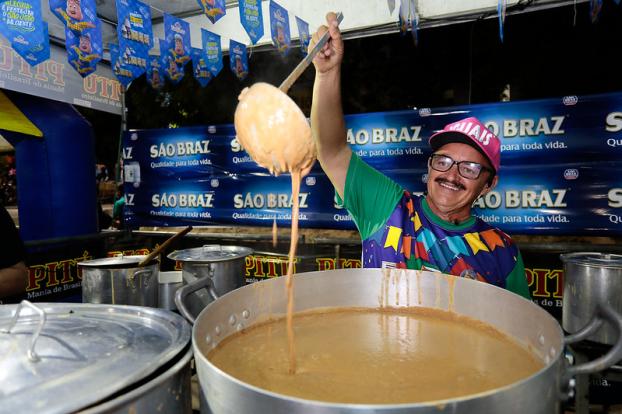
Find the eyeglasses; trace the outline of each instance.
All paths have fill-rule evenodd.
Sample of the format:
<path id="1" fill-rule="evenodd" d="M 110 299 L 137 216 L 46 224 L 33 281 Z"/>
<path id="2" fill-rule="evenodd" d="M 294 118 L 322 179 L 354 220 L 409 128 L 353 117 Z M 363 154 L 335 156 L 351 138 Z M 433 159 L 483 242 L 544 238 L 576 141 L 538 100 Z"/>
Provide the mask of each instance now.
<path id="1" fill-rule="evenodd" d="M 429 160 L 429 166 L 433 169 L 440 172 L 445 172 L 451 169 L 454 164 L 457 165 L 459 174 L 463 177 L 469 179 L 474 180 L 478 179 L 483 171 L 493 172 L 493 170 L 475 162 L 467 161 L 462 161 L 456 162 L 449 156 L 438 154 L 432 154 Z"/>

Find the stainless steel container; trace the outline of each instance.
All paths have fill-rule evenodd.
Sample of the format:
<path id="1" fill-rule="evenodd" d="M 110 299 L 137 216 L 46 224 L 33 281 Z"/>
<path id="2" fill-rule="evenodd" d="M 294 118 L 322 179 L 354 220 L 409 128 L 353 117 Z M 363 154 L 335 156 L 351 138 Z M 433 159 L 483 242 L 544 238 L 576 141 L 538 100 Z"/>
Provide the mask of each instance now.
<path id="1" fill-rule="evenodd" d="M 562 316 L 562 326 L 568 333 L 574 333 L 585 327 L 593 318 L 599 304 L 606 304 L 622 314 L 622 255 L 593 252 L 575 252 L 577 253 L 562 254 L 560 257 L 564 264 L 564 280 Z M 605 324 L 601 329 L 586 338 L 593 341 L 611 345 L 615 343 L 617 338 L 615 328 Z"/>
<path id="2" fill-rule="evenodd" d="M 164 309 L 173 310 L 177 310 L 174 299 L 176 291 L 183 286 L 183 277 L 181 271 L 168 271 L 164 272 L 160 271 L 158 275 L 158 280 L 159 284 L 158 289 L 158 307 Z"/>
<path id="3" fill-rule="evenodd" d="M 153 260 L 140 269 L 137 265 L 147 256 L 119 256 L 121 257 L 102 258 L 78 263 L 78 270 L 82 280 L 82 299 L 83 303 L 107 304 L 119 304 L 154 307 L 158 307 L 158 260 Z"/>
<path id="4" fill-rule="evenodd" d="M 32 304 L 24 300 L 20 305 L 0 305 L 0 369 L 3 379 L 0 394 L 0 413 L 66 413 L 86 410 L 91 413 L 166 412 L 190 413 L 190 355 L 188 351 L 191 331 L 189 325 L 181 316 L 165 310 L 151 308 L 113 305 L 48 303 Z"/>
<path id="5" fill-rule="evenodd" d="M 504 387 L 473 395 L 452 399 L 412 404 L 378 405 L 344 404 L 300 399 L 272 392 L 244 383 L 213 365 L 203 352 L 208 352 L 229 336 L 247 327 L 272 317 L 285 314 L 287 301 L 284 278 L 276 278 L 249 285 L 231 292 L 207 306 L 198 317 L 193 329 L 193 347 L 200 384 L 211 413 L 218 414 L 240 414 L 264 412 L 277 413 L 366 413 L 417 414 L 460 413 L 491 414 L 495 413 L 548 414 L 559 412 L 560 398 L 569 397 L 570 377 L 579 373 L 593 372 L 613 364 L 622 356 L 622 340 L 604 358 L 583 365 L 567 367 L 563 352 L 565 340 L 560 326 L 550 314 L 532 302 L 503 289 L 473 280 L 435 273 L 408 270 L 364 269 L 343 269 L 294 275 L 294 297 L 295 311 L 330 307 L 394 307 L 421 306 L 449 310 L 450 277 L 455 285 L 453 311 L 486 323 L 509 335 L 532 351 L 545 365 L 541 370 L 529 377 Z M 622 318 L 606 307 L 602 307 L 597 315 L 613 320 L 618 331 L 622 331 Z"/>
<path id="6" fill-rule="evenodd" d="M 201 247 L 181 250 L 170 253 L 167 257 L 172 260 L 182 262 L 184 281 L 186 285 L 177 291 L 176 304 L 181 313 L 192 322 L 201 310 L 215 299 L 224 294 L 245 285 L 245 258 L 254 252 L 251 248 L 236 246 L 205 245 Z"/>

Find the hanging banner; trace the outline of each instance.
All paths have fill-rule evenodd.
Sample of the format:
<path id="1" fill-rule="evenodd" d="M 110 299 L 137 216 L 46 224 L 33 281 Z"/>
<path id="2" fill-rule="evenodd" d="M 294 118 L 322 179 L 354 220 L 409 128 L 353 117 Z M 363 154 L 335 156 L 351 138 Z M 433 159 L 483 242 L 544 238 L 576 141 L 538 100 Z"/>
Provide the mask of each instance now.
<path id="1" fill-rule="evenodd" d="M 146 72 L 146 78 L 147 82 L 151 85 L 151 87 L 157 90 L 162 88 L 164 81 L 161 76 L 162 68 L 160 55 L 150 55 L 148 61 Z"/>
<path id="2" fill-rule="evenodd" d="M 201 28 L 203 49 L 205 51 L 207 58 L 207 63 L 208 67 L 214 78 L 219 74 L 223 67 L 220 35 L 211 32 Z"/>
<path id="3" fill-rule="evenodd" d="M 178 65 L 185 65 L 190 59 L 191 46 L 190 45 L 190 27 L 188 23 L 183 20 L 164 13 L 164 29 L 165 37 L 168 47 L 169 54 Z"/>
<path id="4" fill-rule="evenodd" d="M 95 0 L 49 0 L 49 5 L 50 9 L 66 27 L 78 34 L 87 29 L 95 27 L 95 21 L 97 18 L 96 11 Z"/>
<path id="5" fill-rule="evenodd" d="M 207 57 L 203 49 L 196 48 L 192 48 L 192 52 L 193 72 L 194 77 L 199 83 L 201 87 L 205 87 L 210 82 L 213 77 L 207 66 Z"/>
<path id="6" fill-rule="evenodd" d="M 239 6 L 239 11 L 241 23 L 250 38 L 253 45 L 264 36 L 263 17 L 261 4 L 261 0 L 241 0 L 238 2 Z"/>
<path id="7" fill-rule="evenodd" d="M 77 35 L 72 31 L 65 27 L 67 59 L 71 66 L 84 78 L 95 71 L 97 63 L 101 60 L 103 51 L 101 25 L 100 19 L 96 19 L 96 24 L 95 28 L 85 29 L 81 34 Z"/>
<path id="8" fill-rule="evenodd" d="M 271 31 L 271 35 L 273 43 L 277 49 L 283 56 L 287 55 L 291 46 L 290 30 L 289 23 L 289 18 L 287 10 L 271 0 L 269 8 L 270 12 Z"/>
<path id="9" fill-rule="evenodd" d="M 128 87 L 133 78 L 132 72 L 124 67 L 120 59 L 118 45 L 114 44 L 109 44 L 109 47 L 111 59 L 111 65 L 113 73 L 122 85 L 126 88 Z"/>
<path id="10" fill-rule="evenodd" d="M 161 64 L 167 77 L 174 85 L 180 82 L 184 75 L 184 69 L 183 65 L 179 65 L 177 64 L 173 49 L 168 43 L 165 39 L 159 39 L 161 55 Z"/>
<path id="11" fill-rule="evenodd" d="M 48 32 L 48 22 L 43 22 L 43 39 L 41 43 L 27 48 L 19 43 L 10 44 L 16 53 L 22 57 L 29 65 L 33 67 L 49 59 L 50 57 L 50 48 Z"/>
<path id="12" fill-rule="evenodd" d="M 308 23 L 296 16 L 296 19 L 299 35 L 301 52 L 303 56 L 307 56 L 310 39 L 309 28 Z"/>
<path id="13" fill-rule="evenodd" d="M 132 72 L 132 76 L 136 78 L 146 71 L 147 67 L 148 52 L 152 48 L 153 44 L 150 7 L 137 0 L 116 0 L 117 16 L 119 24 L 117 26 L 117 34 L 119 41 L 119 50 L 125 67 Z"/>
<path id="14" fill-rule="evenodd" d="M 366 162 L 384 173 L 410 192 L 421 194 L 426 188 L 429 137 L 447 124 L 474 115 L 500 137 L 502 154 L 499 185 L 475 203 L 474 213 L 486 221 L 512 234 L 589 235 L 603 234 L 622 235 L 622 187 L 619 178 L 622 167 L 622 93 L 602 95 L 455 107 L 354 115 L 346 116 L 346 138 L 353 151 Z M 225 126 L 136 131 L 126 134 L 124 141 L 125 166 L 133 165 L 125 180 L 133 185 L 133 223 L 143 226 L 196 224 L 203 220 L 226 224 L 271 225 L 276 213 L 278 225 L 288 225 L 289 177 L 272 177 L 249 157 L 236 140 L 232 125 Z M 301 212 L 303 226 L 323 228 L 354 229 L 354 223 L 346 211 L 335 206 L 333 187 L 317 164 L 303 181 L 304 207 Z M 176 216 L 178 205 L 196 210 L 184 210 L 183 215 Z M 197 194 L 212 194 L 201 199 Z"/>
<path id="15" fill-rule="evenodd" d="M 239 80 L 244 80 L 248 74 L 248 65 L 247 50 L 245 45 L 235 41 L 231 39 L 230 42 L 229 54 L 230 62 L 230 69 Z"/>
<path id="16" fill-rule="evenodd" d="M 0 3 L 0 34 L 7 38 L 11 44 L 18 44 L 22 47 L 28 50 L 32 49 L 44 43 L 44 22 L 42 17 L 40 0 L 6 0 Z"/>
<path id="17" fill-rule="evenodd" d="M 208 19 L 213 23 L 217 21 L 226 14 L 226 7 L 225 0 L 197 0 L 199 5 Z"/>

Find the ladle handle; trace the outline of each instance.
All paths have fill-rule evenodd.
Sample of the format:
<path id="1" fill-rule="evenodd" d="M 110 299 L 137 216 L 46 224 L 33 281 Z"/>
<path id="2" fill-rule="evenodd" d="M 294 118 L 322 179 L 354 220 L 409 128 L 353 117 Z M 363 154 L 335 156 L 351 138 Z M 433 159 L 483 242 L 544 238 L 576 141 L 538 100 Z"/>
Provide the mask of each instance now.
<path id="1" fill-rule="evenodd" d="M 168 239 L 163 243 L 155 249 L 144 259 L 138 264 L 138 267 L 144 267 L 153 259 L 168 247 L 172 243 L 181 237 L 190 232 L 193 228 L 192 226 L 188 226 L 188 227 L 177 233 Z"/>
<path id="2" fill-rule="evenodd" d="M 317 44 L 314 47 L 308 54 L 296 67 L 282 83 L 279 88 L 282 92 L 287 93 L 290 88 L 306 69 L 309 66 L 316 55 L 323 47 L 331 36 L 328 30 L 319 40 Z M 339 24 L 343 19 L 343 14 L 339 11 L 336 16 Z"/>

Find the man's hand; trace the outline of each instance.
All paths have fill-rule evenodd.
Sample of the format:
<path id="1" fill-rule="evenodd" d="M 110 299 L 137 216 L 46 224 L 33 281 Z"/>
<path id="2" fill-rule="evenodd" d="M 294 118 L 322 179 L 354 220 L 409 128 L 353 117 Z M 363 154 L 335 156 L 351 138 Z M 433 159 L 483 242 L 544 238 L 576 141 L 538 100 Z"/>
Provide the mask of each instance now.
<path id="1" fill-rule="evenodd" d="M 334 69 L 339 67 L 342 61 L 343 57 L 344 46 L 335 12 L 329 12 L 326 17 L 327 25 L 320 26 L 316 32 L 312 35 L 308 49 L 311 50 L 326 31 L 330 31 L 330 38 L 321 50 L 318 52 L 313 61 L 315 67 L 318 74 L 327 73 Z"/>

